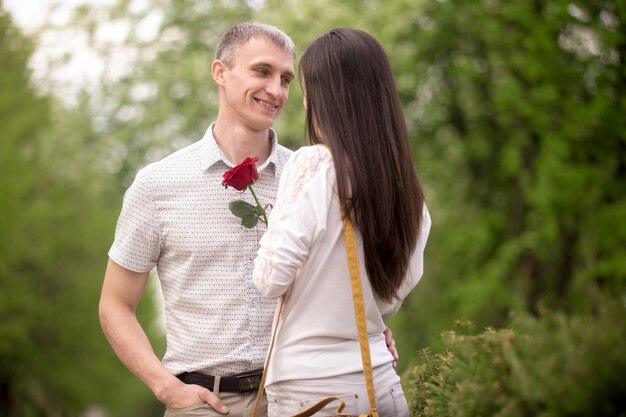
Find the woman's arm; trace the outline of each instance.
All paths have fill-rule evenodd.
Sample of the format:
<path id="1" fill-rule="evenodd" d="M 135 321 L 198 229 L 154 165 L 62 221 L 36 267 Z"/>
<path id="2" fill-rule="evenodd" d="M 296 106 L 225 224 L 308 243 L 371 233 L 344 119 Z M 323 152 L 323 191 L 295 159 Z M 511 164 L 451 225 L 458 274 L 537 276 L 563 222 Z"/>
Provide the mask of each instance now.
<path id="1" fill-rule="evenodd" d="M 277 297 L 285 293 L 291 284 L 297 272 L 308 258 L 312 246 L 326 226 L 333 178 L 332 161 L 328 150 L 320 146 L 303 147 L 293 154 L 283 170 L 276 201 L 269 218 L 268 228 L 261 240 L 253 274 L 254 284 L 263 295 L 270 297 Z"/>

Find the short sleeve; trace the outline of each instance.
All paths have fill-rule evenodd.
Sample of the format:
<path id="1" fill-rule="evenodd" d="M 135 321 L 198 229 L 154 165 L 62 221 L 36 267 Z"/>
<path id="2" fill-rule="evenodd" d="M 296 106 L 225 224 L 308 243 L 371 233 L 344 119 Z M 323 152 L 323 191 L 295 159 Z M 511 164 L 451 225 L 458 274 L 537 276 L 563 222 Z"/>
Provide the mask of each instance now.
<path id="1" fill-rule="evenodd" d="M 109 253 L 109 257 L 120 266 L 136 272 L 148 272 L 156 265 L 160 251 L 160 238 L 158 218 L 155 203 L 144 178 L 140 172 L 133 183 L 124 195 L 123 204 L 116 228 L 114 241 Z"/>
<path id="2" fill-rule="evenodd" d="M 260 241 L 260 248 L 255 263 L 253 276 L 254 284 L 261 293 L 269 297 L 278 297 L 285 292 L 308 257 L 311 247 L 325 229 L 333 185 L 333 167 L 330 152 L 320 145 L 301 148 L 292 155 L 284 168 L 279 185 L 276 203 L 270 215 L 268 229 Z"/>

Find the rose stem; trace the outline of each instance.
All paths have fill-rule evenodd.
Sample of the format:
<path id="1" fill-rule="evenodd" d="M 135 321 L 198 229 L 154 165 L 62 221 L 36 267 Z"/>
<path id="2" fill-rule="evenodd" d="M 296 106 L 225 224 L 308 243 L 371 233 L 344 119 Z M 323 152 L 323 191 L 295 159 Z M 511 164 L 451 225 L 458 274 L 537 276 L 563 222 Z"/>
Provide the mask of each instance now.
<path id="1" fill-rule="evenodd" d="M 251 184 L 248 188 L 249 188 L 255 201 L 256 201 L 257 207 L 262 208 L 256 194 L 253 189 Z M 267 226 L 267 219 L 265 214 L 265 210 L 263 209 L 262 219 L 261 219 Z"/>

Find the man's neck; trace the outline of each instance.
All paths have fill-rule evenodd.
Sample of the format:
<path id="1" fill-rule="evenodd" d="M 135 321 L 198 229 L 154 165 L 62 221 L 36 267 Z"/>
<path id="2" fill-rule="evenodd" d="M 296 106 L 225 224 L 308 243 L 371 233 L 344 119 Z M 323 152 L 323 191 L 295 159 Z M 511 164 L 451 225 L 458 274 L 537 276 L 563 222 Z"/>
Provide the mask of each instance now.
<path id="1" fill-rule="evenodd" d="M 213 135 L 218 145 L 228 160 L 234 165 L 241 163 L 246 157 L 255 157 L 259 158 L 258 165 L 262 165 L 269 157 L 271 150 L 271 143 L 269 139 L 269 129 L 257 131 L 253 131 L 242 126 L 235 125 L 229 126 L 224 123 L 220 123 L 219 118 L 213 128 Z"/>

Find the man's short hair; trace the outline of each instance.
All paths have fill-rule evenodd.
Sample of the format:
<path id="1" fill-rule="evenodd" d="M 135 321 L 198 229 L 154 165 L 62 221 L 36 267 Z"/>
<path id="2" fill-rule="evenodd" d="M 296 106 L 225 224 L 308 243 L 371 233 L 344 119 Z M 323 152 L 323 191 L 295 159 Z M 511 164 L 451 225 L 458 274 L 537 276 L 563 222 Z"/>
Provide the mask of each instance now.
<path id="1" fill-rule="evenodd" d="M 230 69 L 234 64 L 234 53 L 236 48 L 253 38 L 258 37 L 266 38 L 287 52 L 292 54 L 295 60 L 295 46 L 291 38 L 282 31 L 276 27 L 269 25 L 252 21 L 233 25 L 222 37 L 217 46 L 214 58 L 223 61 Z"/>

